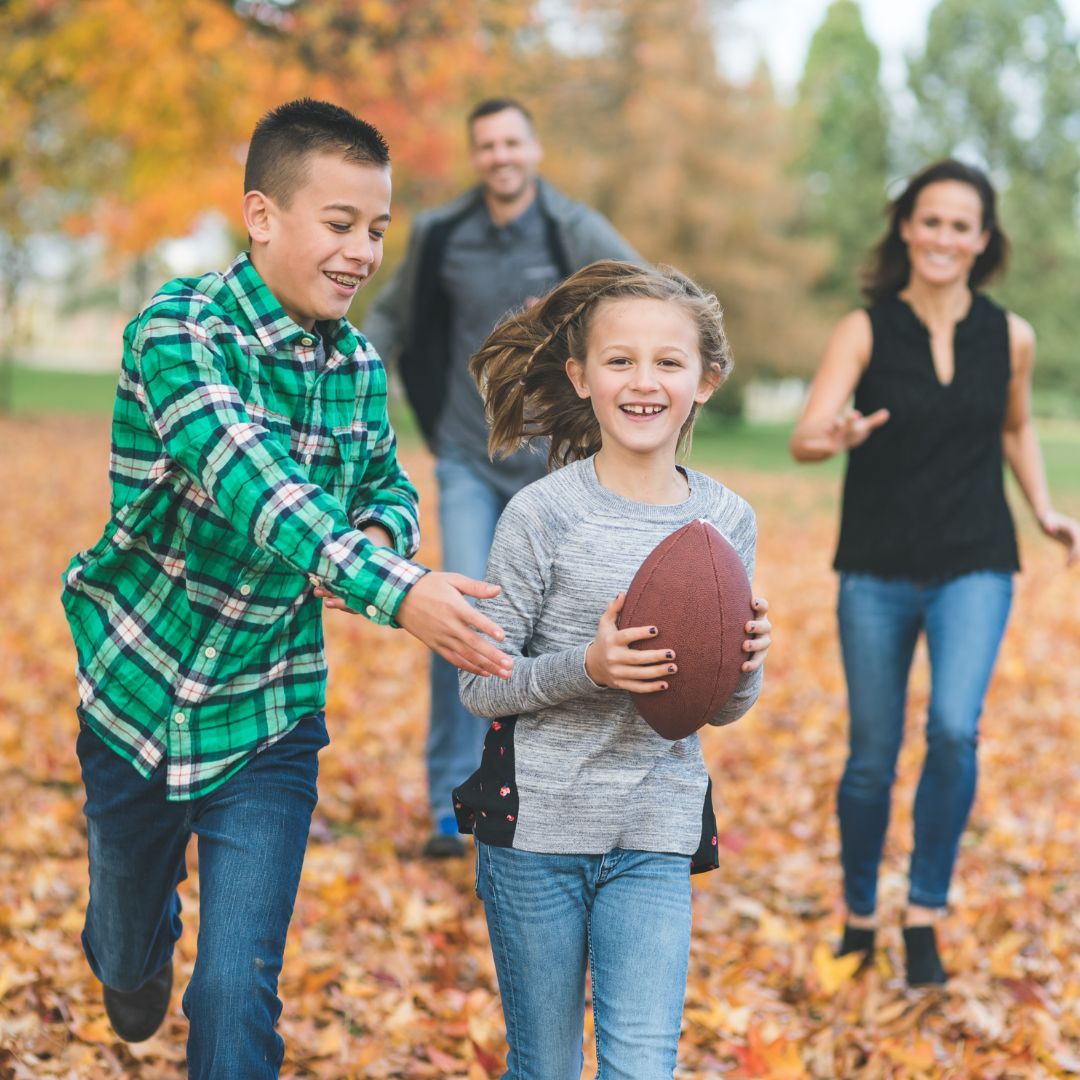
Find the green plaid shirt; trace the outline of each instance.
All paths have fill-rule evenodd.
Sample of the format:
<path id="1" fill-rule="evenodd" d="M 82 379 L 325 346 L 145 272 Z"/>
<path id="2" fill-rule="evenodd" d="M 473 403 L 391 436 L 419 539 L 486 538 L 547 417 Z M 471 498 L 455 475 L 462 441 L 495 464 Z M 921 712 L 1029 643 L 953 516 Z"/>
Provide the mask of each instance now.
<path id="1" fill-rule="evenodd" d="M 326 348 L 327 364 L 316 370 L 316 337 L 288 318 L 244 254 L 225 273 L 169 282 L 128 326 L 112 428 L 110 519 L 99 542 L 75 556 L 65 575 L 63 600 L 77 650 L 81 719 L 147 778 L 165 759 L 168 799 L 191 799 L 211 791 L 305 716 L 324 707 L 326 670 L 319 599 L 311 591 L 317 581 L 377 623 L 390 624 L 407 591 L 426 571 L 408 560 L 418 545 L 417 492 L 397 462 L 395 437 L 386 412 L 386 373 L 374 349 L 344 321 L 319 325 Z M 376 522 L 393 537 L 394 550 L 371 544 L 359 529 Z"/>

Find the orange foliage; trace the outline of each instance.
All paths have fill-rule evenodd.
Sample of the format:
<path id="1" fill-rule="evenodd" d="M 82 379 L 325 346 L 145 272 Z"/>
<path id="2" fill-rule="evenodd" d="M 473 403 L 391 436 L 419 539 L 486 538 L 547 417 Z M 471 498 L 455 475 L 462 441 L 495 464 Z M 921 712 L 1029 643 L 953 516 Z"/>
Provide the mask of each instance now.
<path id="1" fill-rule="evenodd" d="M 203 212 L 216 208 L 236 220 L 246 143 L 255 122 L 268 108 L 299 96 L 320 97 L 346 106 L 385 130 L 397 162 L 430 178 L 444 175 L 450 150 L 460 136 L 461 115 L 448 116 L 448 105 L 458 105 L 462 84 L 489 68 L 490 40 L 523 24 L 529 7 L 499 0 L 464 5 L 448 0 L 339 0 L 295 5 L 274 29 L 245 18 L 223 0 L 12 0 L 0 7 L 0 107 L 12 121 L 10 138 L 0 135 L 0 176 L 7 160 L 26 199 L 43 186 L 61 195 L 64 225 L 72 232 L 99 231 L 122 253 L 140 254 L 165 237 L 185 234 Z"/>
<path id="2" fill-rule="evenodd" d="M 843 692 L 833 626 L 834 583 L 826 568 L 834 530 L 835 481 L 811 472 L 774 476 L 724 470 L 723 478 L 756 505 L 761 528 L 758 588 L 771 599 L 777 632 L 761 703 L 734 728 L 706 731 L 705 749 L 715 784 L 723 868 L 694 882 L 695 924 L 679 1076 L 689 1078 L 1041 1078 L 1080 1072 L 1080 924 L 1078 740 L 1080 736 L 1080 575 L 1061 572 L 1057 550 L 1029 535 L 1013 617 L 983 722 L 980 792 L 959 861 L 954 910 L 942 928 L 946 961 L 957 974 L 944 992 L 910 993 L 902 985 L 898 927 L 927 692 L 924 666 L 917 667 L 894 816 L 883 869 L 883 944 L 874 969 L 859 975 L 830 956 L 839 921 L 834 789 L 845 755 Z M 321 758 L 321 792 L 283 970 L 285 1077 L 482 1079 L 500 1075 L 505 1036 L 481 907 L 473 894 L 471 860 L 435 865 L 417 858 L 427 828 L 422 753 L 427 656 L 412 639 L 346 615 L 329 615 L 331 745 Z M 74 657 L 58 600 L 59 574 L 73 550 L 97 539 L 106 509 L 107 424 L 67 420 L 0 420 L 9 487 L 0 509 L 0 944 L 0 1077 L 175 1080 L 183 1075 L 185 1026 L 178 997 L 191 971 L 197 925 L 197 874 L 183 886 L 186 930 L 179 946 L 175 1006 L 157 1037 L 131 1048 L 114 1039 L 77 941 L 86 897 L 85 843 L 75 742 Z M 406 458 L 425 498 L 425 523 L 433 524 L 431 462 L 414 450 Z"/>

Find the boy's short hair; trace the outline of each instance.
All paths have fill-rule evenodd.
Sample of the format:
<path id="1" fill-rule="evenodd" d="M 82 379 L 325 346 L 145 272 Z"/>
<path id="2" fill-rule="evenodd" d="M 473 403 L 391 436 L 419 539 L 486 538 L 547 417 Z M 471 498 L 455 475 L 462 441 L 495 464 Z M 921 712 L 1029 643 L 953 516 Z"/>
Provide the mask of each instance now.
<path id="1" fill-rule="evenodd" d="M 249 146 L 245 168 L 244 191 L 259 190 L 281 205 L 288 206 L 295 192 L 306 182 L 309 157 L 319 153 L 340 154 L 347 162 L 388 168 L 390 161 L 389 148 L 381 133 L 372 125 L 358 118 L 344 108 L 322 101 L 305 98 L 286 103 L 266 113 L 256 124 Z"/>
<path id="2" fill-rule="evenodd" d="M 482 100 L 474 106 L 468 115 L 466 125 L 471 135 L 474 122 L 478 119 L 510 109 L 517 111 L 522 115 L 528 124 L 531 130 L 534 126 L 533 118 L 530 112 L 525 106 L 515 99 L 507 97 L 499 97 Z"/>

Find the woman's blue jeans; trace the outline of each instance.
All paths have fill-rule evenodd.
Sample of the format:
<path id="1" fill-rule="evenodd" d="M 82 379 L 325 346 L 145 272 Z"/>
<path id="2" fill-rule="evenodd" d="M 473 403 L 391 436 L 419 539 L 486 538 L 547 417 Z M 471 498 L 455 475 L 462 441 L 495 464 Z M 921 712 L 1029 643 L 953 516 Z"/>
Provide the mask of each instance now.
<path id="1" fill-rule="evenodd" d="M 670 1080 L 676 1063 L 688 967 L 691 921 L 691 894 L 688 856 L 615 849 L 603 855 L 539 854 L 477 843 L 477 895 L 483 900 L 501 994 L 509 1046 L 506 1080 L 578 1080 L 582 1070 L 586 972 L 590 969 L 599 1077 L 608 1080 Z"/>
<path id="2" fill-rule="evenodd" d="M 849 912 L 863 917 L 875 913 L 878 870 L 889 817 L 891 793 L 902 738 L 909 672 L 918 635 L 925 631 L 931 671 L 926 754 L 914 805 L 914 843 L 910 866 L 909 904 L 935 908 L 945 906 L 959 843 L 974 799 L 977 773 L 976 754 L 979 718 L 1012 600 L 1012 576 L 1003 572 L 975 572 L 932 584 L 853 573 L 841 573 L 838 611 L 841 645 L 848 688 L 850 721 L 850 753 L 839 789 L 838 802 L 845 898 Z"/>
<path id="3" fill-rule="evenodd" d="M 190 1023 L 187 1048 L 189 1076 L 203 1080 L 260 1080 L 278 1077 L 285 1047 L 275 1028 L 282 1007 L 276 992 L 287 932 L 298 886 L 311 818 L 316 801 L 317 753 L 328 741 L 321 713 L 304 718 L 288 734 L 257 755 L 215 791 L 192 801 L 166 802 L 163 765 L 148 781 L 84 725 L 76 742 L 86 791 L 90 891 L 82 945 L 96 978 L 116 990 L 133 991 L 169 961 L 181 929 L 178 884 L 186 878 L 185 852 L 192 833 L 198 837 L 200 922 L 195 967 L 182 1004 Z"/>

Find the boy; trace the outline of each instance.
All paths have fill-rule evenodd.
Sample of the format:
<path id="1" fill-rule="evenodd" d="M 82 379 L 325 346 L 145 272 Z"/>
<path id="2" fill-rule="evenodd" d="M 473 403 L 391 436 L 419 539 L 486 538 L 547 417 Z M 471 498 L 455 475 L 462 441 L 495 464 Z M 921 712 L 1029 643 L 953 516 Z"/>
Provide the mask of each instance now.
<path id="1" fill-rule="evenodd" d="M 198 835 L 201 921 L 196 965 L 182 1004 L 190 1023 L 188 1062 L 191 1077 L 276 1077 L 282 1060 L 277 983 L 316 795 L 317 753 L 328 742 L 323 717 L 325 678 L 320 595 L 382 623 L 402 626 L 455 664 L 476 673 L 507 674 L 504 656 L 471 628 L 501 636 L 462 596 L 489 597 L 498 589 L 457 575 L 430 573 L 409 560 L 418 545 L 416 491 L 397 462 L 395 438 L 386 415 L 386 375 L 376 354 L 345 320 L 350 301 L 380 266 L 391 193 L 388 149 L 377 130 L 336 106 L 304 99 L 281 106 L 260 119 L 248 150 L 243 211 L 251 246 L 225 273 L 169 282 L 128 326 L 113 422 L 111 517 L 97 545 L 76 555 L 65 576 L 64 603 L 79 657 L 80 731 L 77 747 L 87 796 L 90 896 L 82 942 L 116 1033 L 131 1042 L 150 1037 L 168 1010 L 187 841 Z"/>

